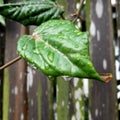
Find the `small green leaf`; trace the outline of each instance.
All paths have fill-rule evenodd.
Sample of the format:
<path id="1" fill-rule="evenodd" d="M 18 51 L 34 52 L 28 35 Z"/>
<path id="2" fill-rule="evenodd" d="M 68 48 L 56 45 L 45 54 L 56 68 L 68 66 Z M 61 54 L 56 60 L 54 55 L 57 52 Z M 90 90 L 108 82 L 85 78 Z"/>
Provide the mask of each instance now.
<path id="1" fill-rule="evenodd" d="M 51 1 L 28 1 L 24 2 L 26 1 L 23 2 L 11 3 L 0 5 L 0 14 L 5 17 L 16 21 L 22 23 L 24 25 L 40 25 L 41 23 L 46 21 L 50 19 L 55 19 L 60 18 L 60 16 L 63 12 L 63 11 L 62 7 Z"/>
<path id="2" fill-rule="evenodd" d="M 5 26 L 5 22 L 4 18 L 0 15 L 0 23 L 4 26 Z"/>
<path id="3" fill-rule="evenodd" d="M 5 21 L 3 17 L 3 16 L 0 15 L 0 25 L 1 23 L 4 27 L 5 25 Z M 0 0 L 0 5 L 3 4 L 3 0 Z"/>
<path id="4" fill-rule="evenodd" d="M 85 32 L 81 32 L 77 29 L 75 27 L 70 21 L 64 20 L 51 20 L 42 24 L 34 30 L 34 32 L 32 36 L 28 35 L 25 35 L 20 38 L 18 42 L 18 46 L 17 49 L 20 55 L 25 59 L 32 64 L 41 71 L 47 75 L 52 76 L 59 76 L 64 75 L 82 78 L 92 78 L 97 79 L 101 81 L 104 81 L 102 77 L 97 73 L 93 65 L 89 55 L 89 44 L 87 35 Z"/>

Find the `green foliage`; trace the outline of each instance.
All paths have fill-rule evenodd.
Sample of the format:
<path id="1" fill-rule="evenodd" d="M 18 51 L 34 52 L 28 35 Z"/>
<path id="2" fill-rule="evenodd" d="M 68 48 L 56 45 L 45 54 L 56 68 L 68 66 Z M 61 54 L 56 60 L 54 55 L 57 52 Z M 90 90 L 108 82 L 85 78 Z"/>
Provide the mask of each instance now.
<path id="1" fill-rule="evenodd" d="M 48 1 L 27 1 L 25 2 L 25 1 L 23 2 L 11 3 L 0 5 L 0 14 L 3 15 L 3 16 L 16 21 L 22 23 L 24 25 L 40 25 L 41 23 L 46 21 L 50 19 L 55 19 L 60 18 L 60 16 L 63 12 L 63 11 L 62 7 L 55 3 L 56 2 Z"/>
<path id="2" fill-rule="evenodd" d="M 0 25 L 1 23 L 4 27 L 5 25 L 5 21 L 3 17 L 3 16 L 0 15 Z M 0 5 L 3 4 L 3 0 L 0 0 Z"/>
<path id="3" fill-rule="evenodd" d="M 0 15 L 0 23 L 4 26 L 5 26 L 5 22 L 4 18 Z"/>
<path id="4" fill-rule="evenodd" d="M 28 1 L 13 3 L 11 3 L 0 5 L 0 14 L 8 18 L 19 22 L 25 25 L 40 25 L 34 32 L 32 36 L 26 35 L 23 36 L 19 39 L 18 44 L 18 51 L 21 56 L 36 67 L 37 68 L 44 73 L 49 76 L 58 76 L 65 75 L 75 77 L 84 78 L 99 79 L 97 80 L 108 82 L 112 76 L 111 74 L 103 74 L 100 76 L 96 71 L 93 65 L 89 55 L 89 45 L 87 35 L 85 32 L 81 32 L 77 29 L 75 27 L 70 21 L 64 20 L 50 20 L 53 19 L 57 19 L 64 18 L 62 14 L 63 14 L 63 9 L 55 2 L 48 0 L 43 0 L 39 1 L 35 0 L 37 1 Z"/>
<path id="5" fill-rule="evenodd" d="M 70 21 L 64 20 L 51 20 L 44 23 L 34 30 L 34 32 L 32 36 L 28 35 L 25 35 L 20 38 L 18 42 L 18 46 L 17 48 L 20 55 L 25 59 L 34 65 L 34 66 L 47 75 L 52 76 L 57 76 L 66 75 L 75 77 L 86 78 L 95 78 L 101 81 L 103 81 L 101 77 L 99 75 L 95 70 L 91 61 L 89 54 L 88 40 L 87 35 L 85 32 L 81 32 L 77 29 L 75 27 Z"/>

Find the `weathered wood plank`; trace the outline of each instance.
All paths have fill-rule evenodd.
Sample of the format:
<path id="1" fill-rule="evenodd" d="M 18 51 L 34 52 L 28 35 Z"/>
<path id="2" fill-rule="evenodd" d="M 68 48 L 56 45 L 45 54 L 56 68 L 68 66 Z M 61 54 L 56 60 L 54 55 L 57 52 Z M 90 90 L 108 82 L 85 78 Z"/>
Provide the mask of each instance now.
<path id="1" fill-rule="evenodd" d="M 117 52 L 116 61 L 118 62 L 118 66 L 116 66 L 116 67 L 118 71 L 116 72 L 118 72 L 117 77 L 117 81 L 118 79 L 117 83 L 119 86 L 120 82 L 119 84 L 120 80 L 120 0 L 117 0 L 116 9 L 116 15 L 117 15 L 116 19 L 117 23 L 116 30 L 117 37 L 116 42 L 116 47 L 118 48 Z M 120 104 L 120 98 L 118 98 L 118 117 L 120 120 L 120 106 L 119 108 Z M 118 93 L 118 95 L 120 91 L 119 89 Z"/>
<path id="2" fill-rule="evenodd" d="M 111 9 L 111 4 L 110 0 L 105 0 L 107 1 L 101 0 L 94 0 L 90 1 L 90 17 L 88 14 L 88 18 L 85 20 L 90 19 L 90 32 L 91 36 L 90 40 L 91 46 L 91 54 L 93 62 L 95 66 L 95 67 L 99 73 L 112 73 L 113 75 L 113 79 L 107 84 L 96 81 L 95 80 L 90 82 L 90 100 L 89 98 L 90 103 L 90 107 L 91 119 L 94 120 L 116 120 L 117 118 L 117 109 L 116 103 L 117 105 L 116 92 L 116 85 L 115 72 L 114 65 L 115 65 L 114 61 L 113 42 L 113 30 L 112 26 Z"/>
<path id="3" fill-rule="evenodd" d="M 0 65 L 1 67 L 4 63 L 4 54 L 5 40 L 5 27 L 0 24 Z M 4 70 L 0 71 L 0 119 L 2 119 L 2 108 L 3 104 L 2 106 L 3 100 L 3 71 Z"/>
<path id="4" fill-rule="evenodd" d="M 32 120 L 47 120 L 51 119 L 50 120 L 54 119 L 53 112 L 53 88 L 52 90 L 53 85 L 52 85 L 51 81 L 47 80 L 49 79 L 39 71 L 29 67 L 28 65 L 28 73 L 27 78 L 28 76 L 27 83 L 28 88 L 27 86 L 28 102 L 28 119 L 30 120 L 34 119 Z"/>
<path id="5" fill-rule="evenodd" d="M 64 77 L 65 76 L 57 78 L 57 85 L 56 83 L 57 89 L 57 102 L 56 100 L 57 108 L 57 119 L 59 120 L 63 119 L 64 120 L 84 120 L 85 118 L 85 110 L 84 105 L 85 107 L 84 97 L 84 93 L 82 93 L 83 91 L 83 81 L 80 79 L 76 78 Z M 76 3 L 80 4 L 78 3 L 81 1 L 75 0 L 77 1 L 73 0 L 69 0 L 65 1 L 59 1 L 64 7 L 66 11 L 65 16 L 69 18 L 70 20 L 71 18 L 71 14 L 73 14 L 76 10 Z M 87 119 L 87 116 L 86 117 Z"/>
<path id="6" fill-rule="evenodd" d="M 5 105 L 6 103 L 3 105 L 7 107 L 5 108 L 4 109 L 8 110 L 8 118 L 5 119 L 16 119 L 14 120 L 23 119 L 21 118 L 26 119 L 26 86 L 26 63 L 22 60 L 20 60 L 20 61 L 12 65 L 8 68 L 6 68 L 4 76 L 6 74 L 5 81 L 9 81 L 9 86 L 8 84 L 4 84 L 5 89 L 6 88 L 9 87 L 8 91 L 4 91 L 5 96 L 6 94 L 8 95 L 9 93 L 9 99 L 6 101 L 9 102 L 9 106 L 7 106 Z M 17 40 L 20 35 L 20 32 L 21 26 L 17 23 L 11 21 L 7 21 L 6 36 L 6 40 L 5 57 L 5 62 L 7 62 L 16 57 L 17 55 L 16 48 L 16 44 Z M 5 98 L 8 98 L 6 95 Z M 8 92 L 8 94 L 6 93 L 5 92 Z M 2 111 L 5 112 L 7 111 Z M 8 107 L 10 108 L 7 108 Z"/>
<path id="7" fill-rule="evenodd" d="M 56 109 L 57 115 L 57 119 L 59 120 L 63 119 L 64 120 L 69 120 L 71 116 L 70 117 L 69 112 L 73 112 L 69 110 L 70 106 L 69 95 L 69 84 L 70 84 L 67 80 L 69 79 L 65 77 L 60 78 L 60 77 L 57 78 L 56 87 L 56 91 L 57 89 L 56 94 L 57 94 L 56 101 L 57 111 Z M 69 17 L 68 13 L 72 12 L 70 11 L 74 12 L 73 11 L 74 6 L 73 5 L 74 1 L 69 0 L 69 2 L 67 1 L 61 0 L 63 1 L 57 0 L 60 4 L 64 6 L 65 12 L 65 16 L 68 17 Z M 69 3 L 70 1 L 71 5 Z"/>
<path id="8" fill-rule="evenodd" d="M 27 120 L 26 112 L 27 114 L 26 99 L 26 64 L 24 60 L 20 60 L 20 61 L 16 63 L 8 68 L 5 69 L 4 76 L 5 76 L 4 83 L 4 88 L 7 88 L 5 89 L 4 90 L 4 105 L 3 116 L 5 120 L 10 119 L 16 120 L 21 119 Z M 16 47 L 17 41 L 19 37 L 21 34 L 21 29 L 23 30 L 25 30 L 21 28 L 21 25 L 15 22 L 11 21 L 7 21 L 6 26 L 7 26 L 6 31 L 6 40 L 5 57 L 5 62 L 7 62 L 12 59 L 16 57 L 17 56 Z M 7 2 L 14 2 L 16 1 L 6 0 L 5 0 L 5 4 Z M 5 103 L 7 102 L 8 104 Z"/>
<path id="9" fill-rule="evenodd" d="M 63 119 L 64 120 L 69 120 L 70 119 L 69 116 L 69 82 L 64 80 L 69 80 L 66 78 L 62 78 L 60 77 L 58 78 L 57 79 L 57 102 L 56 100 L 57 108 L 57 119 L 59 120 Z"/>
<path id="10" fill-rule="evenodd" d="M 83 82 L 84 78 L 83 80 L 78 78 L 74 78 L 72 82 L 74 82 L 72 84 L 73 86 L 71 92 L 71 98 L 73 102 L 73 110 L 74 110 L 73 114 L 71 118 L 74 120 L 74 119 L 77 120 L 83 120 L 88 119 L 88 117 L 85 112 L 85 97 L 83 85 Z"/>
<path id="11" fill-rule="evenodd" d="M 38 74 L 36 74 L 36 71 L 29 66 L 28 65 L 27 72 L 27 97 L 28 111 L 28 119 L 31 120 L 33 119 L 38 120 L 38 107 L 41 107 L 39 106 L 38 106 L 38 102 L 37 99 L 38 101 L 37 96 L 38 98 L 37 93 L 37 87 L 38 81 L 37 83 L 38 79 L 39 81 Z"/>
<path id="12" fill-rule="evenodd" d="M 28 107 L 28 119 L 31 120 L 33 119 L 38 120 L 50 120 L 48 119 L 52 120 L 54 119 L 53 110 L 54 97 L 53 92 L 53 81 L 48 80 L 48 78 L 43 74 L 39 71 L 33 68 L 29 65 L 28 66 L 27 83 L 27 89 L 28 87 L 27 91 Z M 33 27 L 30 27 L 30 33 L 31 35 L 35 27 L 31 26 Z"/>
<path id="13" fill-rule="evenodd" d="M 4 63 L 4 54 L 5 40 L 5 25 L 4 27 L 2 23 L 4 23 L 4 21 L 1 15 L 0 17 L 0 65 L 1 67 Z M 2 112 L 3 108 L 3 70 L 1 70 L 0 73 L 0 120 L 3 118 Z M 4 3 L 3 2 L 3 0 L 0 0 L 0 4 Z"/>

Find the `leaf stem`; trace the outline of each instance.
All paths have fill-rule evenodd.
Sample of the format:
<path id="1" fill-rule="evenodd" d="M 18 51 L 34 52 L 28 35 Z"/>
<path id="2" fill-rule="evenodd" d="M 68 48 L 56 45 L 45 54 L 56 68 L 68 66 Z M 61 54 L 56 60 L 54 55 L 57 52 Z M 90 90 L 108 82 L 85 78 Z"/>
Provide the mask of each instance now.
<path id="1" fill-rule="evenodd" d="M 19 56 L 15 58 L 9 62 L 4 65 L 0 67 L 0 70 L 4 69 L 9 66 L 21 59 L 21 56 Z"/>
<path id="2" fill-rule="evenodd" d="M 74 18 L 72 22 L 75 23 L 77 19 L 78 18 L 82 18 L 79 16 L 84 2 L 84 0 L 80 0 L 80 5 L 78 10 L 76 14 L 76 17 Z"/>

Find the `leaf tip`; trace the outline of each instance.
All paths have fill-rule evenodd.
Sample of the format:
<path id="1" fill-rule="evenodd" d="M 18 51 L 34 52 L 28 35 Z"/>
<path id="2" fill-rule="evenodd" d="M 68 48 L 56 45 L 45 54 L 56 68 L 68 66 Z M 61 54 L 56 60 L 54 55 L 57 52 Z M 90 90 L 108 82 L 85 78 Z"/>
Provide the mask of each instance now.
<path id="1" fill-rule="evenodd" d="M 102 79 L 103 79 L 106 84 L 107 82 L 108 84 L 109 80 L 110 82 L 113 77 L 111 73 L 101 73 L 100 75 Z"/>

